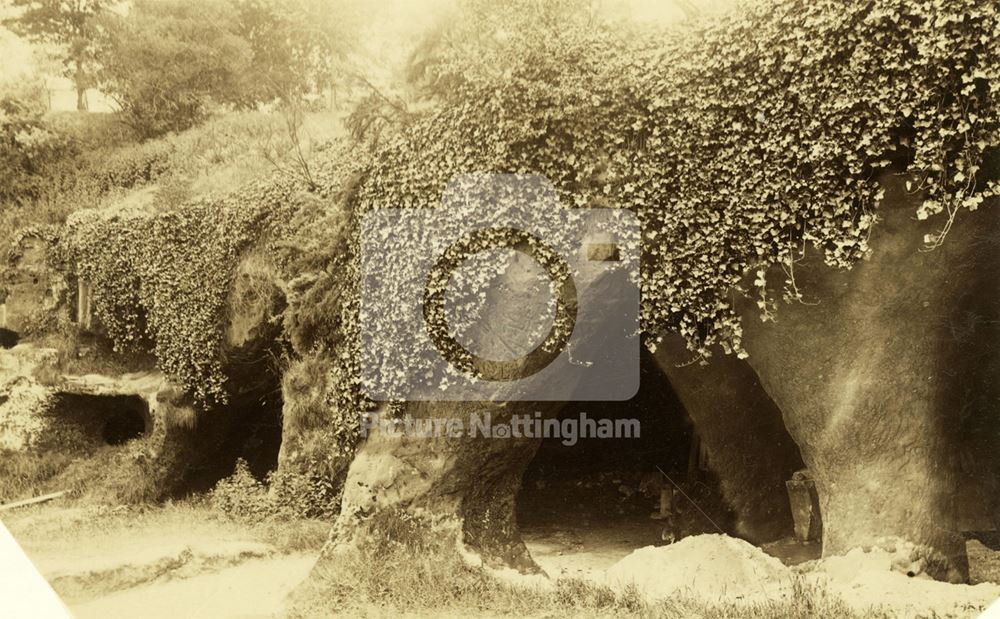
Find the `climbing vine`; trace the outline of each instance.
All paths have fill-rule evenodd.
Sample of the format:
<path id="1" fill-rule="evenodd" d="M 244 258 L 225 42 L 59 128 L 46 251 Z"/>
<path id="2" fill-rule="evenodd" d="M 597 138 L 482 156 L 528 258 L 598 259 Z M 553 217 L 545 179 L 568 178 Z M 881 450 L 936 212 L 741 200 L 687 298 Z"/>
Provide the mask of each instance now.
<path id="1" fill-rule="evenodd" d="M 359 209 L 438 206 L 442 189 L 452 175 L 476 171 L 542 173 L 558 186 L 565 206 L 633 208 L 643 222 L 642 316 L 650 347 L 663 331 L 680 331 L 695 352 L 707 357 L 714 343 L 742 354 L 741 324 L 731 297 L 734 291 L 755 297 L 766 317 L 773 311 L 766 274 L 771 266 L 794 264 L 809 244 L 822 251 L 829 265 L 847 268 L 866 255 L 882 192 L 879 176 L 891 172 L 909 174 L 911 191 L 921 198 L 917 218 L 939 220 L 939 229 L 924 239 L 930 249 L 940 243 L 960 210 L 974 210 L 999 190 L 981 168 L 986 153 L 1000 143 L 998 96 L 1000 89 L 1000 11 L 995 4 L 964 0 L 876 0 L 834 1 L 776 0 L 745 7 L 717 21 L 697 22 L 670 34 L 622 39 L 613 31 L 583 23 L 551 27 L 521 23 L 511 30 L 509 14 L 481 17 L 478 55 L 457 44 L 440 54 L 433 83 L 446 84 L 437 112 L 406 127 L 380 149 L 359 197 Z M 791 279 L 786 288 L 789 298 L 800 294 Z"/>
<path id="2" fill-rule="evenodd" d="M 556 186 L 563 208 L 630 208 L 637 212 L 643 226 L 641 280 L 643 329 L 652 348 L 663 331 L 681 332 L 694 352 L 707 357 L 715 344 L 742 355 L 742 327 L 733 302 L 734 293 L 755 297 L 766 316 L 775 308 L 767 293 L 770 266 L 795 264 L 809 245 L 822 252 L 829 265 L 846 269 L 865 256 L 883 192 L 878 178 L 887 173 L 906 174 L 921 205 L 914 216 L 939 223 L 925 241 L 929 250 L 942 242 L 954 218 L 996 196 L 1000 188 L 982 169 L 985 156 L 1000 143 L 1000 10 L 995 4 L 973 0 L 774 0 L 752 4 L 714 21 L 696 22 L 666 33 L 627 33 L 582 19 L 556 23 L 521 12 L 480 12 L 463 21 L 423 67 L 423 86 L 434 103 L 381 133 L 378 145 L 337 148 L 319 156 L 315 193 L 327 205 L 313 210 L 296 205 L 297 182 L 286 179 L 264 181 L 222 202 L 192 204 L 155 216 L 85 212 L 70 219 L 67 238 L 81 275 L 94 282 L 98 316 L 118 346 L 152 345 L 162 366 L 203 400 L 219 399 L 224 392 L 219 355 L 224 300 L 240 251 L 268 234 L 293 240 L 299 249 L 285 253 L 290 305 L 285 328 L 299 353 L 320 352 L 338 357 L 343 401 L 358 400 L 358 225 L 363 213 L 380 208 L 438 208 L 447 182 L 457 174 L 478 172 L 542 174 Z M 786 293 L 792 300 L 800 294 L 791 280 Z"/>
<path id="3" fill-rule="evenodd" d="M 295 188 L 291 183 L 259 183 L 220 201 L 198 201 L 161 214 L 80 211 L 69 218 L 63 242 L 66 252 L 74 258 L 77 274 L 92 284 L 95 314 L 118 350 L 153 349 L 161 369 L 182 384 L 202 403 L 222 402 L 227 399 L 221 357 L 225 301 L 240 254 L 251 243 L 267 235 L 285 217 L 293 202 L 289 196 Z"/>

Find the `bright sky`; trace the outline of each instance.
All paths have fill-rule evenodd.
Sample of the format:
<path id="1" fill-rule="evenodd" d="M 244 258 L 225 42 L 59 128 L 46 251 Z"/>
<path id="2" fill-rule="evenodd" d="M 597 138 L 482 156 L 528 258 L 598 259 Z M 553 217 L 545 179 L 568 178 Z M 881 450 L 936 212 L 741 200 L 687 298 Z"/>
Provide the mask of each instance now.
<path id="1" fill-rule="evenodd" d="M 365 0 L 364 9 L 369 25 L 362 39 L 366 48 L 363 53 L 388 70 L 404 61 L 421 34 L 449 17 L 450 13 L 460 0 Z M 710 13 L 725 10 L 734 6 L 737 0 L 592 0 L 600 12 L 610 17 L 629 19 L 648 24 L 665 24 L 674 23 L 685 18 L 685 6 L 702 13 Z M 387 75 L 373 75 L 374 80 L 388 79 Z"/>
<path id="2" fill-rule="evenodd" d="M 370 25 L 362 40 L 366 41 L 367 54 L 382 61 L 387 68 L 402 60 L 421 33 L 445 19 L 459 0 L 365 0 L 364 9 Z M 737 0 L 597 0 L 600 9 L 607 14 L 647 23 L 670 23 L 685 18 L 685 5 L 704 12 L 712 12 L 733 6 Z M 31 72 L 34 67 L 32 47 L 5 28 L 0 27 L 0 89 L 21 75 Z M 50 87 L 71 90 L 71 86 L 61 80 L 50 80 Z M 10 11 L 9 0 L 0 0 L 0 18 Z M 68 104 L 72 110 L 76 100 L 71 97 Z"/>
<path id="3" fill-rule="evenodd" d="M 32 47 L 5 28 L 0 27 L 0 65 L 0 84 L 5 83 L 20 74 L 33 70 Z"/>

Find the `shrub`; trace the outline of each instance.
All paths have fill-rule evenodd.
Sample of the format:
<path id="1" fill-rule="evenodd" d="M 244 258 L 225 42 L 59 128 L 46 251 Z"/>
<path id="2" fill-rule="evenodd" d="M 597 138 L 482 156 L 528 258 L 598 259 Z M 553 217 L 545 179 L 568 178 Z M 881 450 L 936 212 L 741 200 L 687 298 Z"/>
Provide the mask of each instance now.
<path id="1" fill-rule="evenodd" d="M 58 131 L 80 145 L 81 152 L 102 151 L 136 142 L 138 138 L 131 129 L 121 122 L 117 115 L 110 113 L 49 112 L 46 118 Z"/>
<path id="2" fill-rule="evenodd" d="M 33 107 L 30 102 L 10 95 L 0 96 L 0 205 L 23 205 L 39 197 L 47 180 L 47 173 L 59 162 L 72 156 L 75 152 L 74 144 L 42 118 L 42 109 Z"/>
<path id="3" fill-rule="evenodd" d="M 204 118 L 213 103 L 235 102 L 241 98 L 240 82 L 248 67 L 250 52 L 248 43 L 237 34 L 237 16 L 233 6 L 225 0 L 200 1 L 182 0 L 139 0 L 125 16 L 108 16 L 103 25 L 104 37 L 100 76 L 101 88 L 120 104 L 125 121 L 142 137 L 153 137 L 192 126 Z"/>
<path id="4" fill-rule="evenodd" d="M 91 183 L 101 192 L 107 192 L 113 189 L 127 189 L 143 185 L 157 180 L 173 167 L 175 148 L 169 140 L 156 140 L 135 144 L 131 144 L 93 153 L 85 158 L 85 166 L 78 182 Z"/>
<path id="5" fill-rule="evenodd" d="M 332 518 L 339 510 L 339 491 L 332 481 L 316 475 L 278 471 L 271 472 L 263 483 L 252 475 L 245 460 L 239 459 L 231 476 L 220 481 L 210 493 L 209 500 L 214 508 L 236 520 L 247 522 L 260 522 L 293 518 Z"/>
<path id="6" fill-rule="evenodd" d="M 253 476 L 245 460 L 239 459 L 231 476 L 219 481 L 210 494 L 209 500 L 213 507 L 223 513 L 237 520 L 261 521 L 266 519 L 273 514 L 272 503 L 269 499 L 265 485 Z"/>
<path id="7" fill-rule="evenodd" d="M 267 481 L 275 514 L 285 514 L 298 517 L 331 519 L 339 513 L 341 488 L 334 480 L 324 477 L 317 472 L 287 472 L 278 470 L 269 474 Z"/>

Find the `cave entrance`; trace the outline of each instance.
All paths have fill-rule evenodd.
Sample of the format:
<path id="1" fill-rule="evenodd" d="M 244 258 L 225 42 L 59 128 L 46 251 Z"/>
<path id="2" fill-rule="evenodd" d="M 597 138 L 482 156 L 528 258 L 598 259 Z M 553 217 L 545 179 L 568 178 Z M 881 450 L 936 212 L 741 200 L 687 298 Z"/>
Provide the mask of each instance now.
<path id="1" fill-rule="evenodd" d="M 72 393 L 59 393 L 55 396 L 51 414 L 52 422 L 51 439 L 59 442 L 58 447 L 88 452 L 105 445 L 117 446 L 141 437 L 152 430 L 152 420 L 147 402 L 139 395 L 103 395 Z"/>
<path id="2" fill-rule="evenodd" d="M 706 466 L 686 411 L 653 357 L 643 349 L 640 390 L 634 398 L 625 402 L 575 402 L 566 404 L 559 417 L 578 420 L 584 411 L 590 419 L 636 419 L 640 428 L 639 437 L 583 438 L 571 445 L 561 437 L 545 438 L 523 477 L 517 500 L 517 518 L 523 537 L 534 559 L 552 576 L 580 577 L 605 568 L 642 546 L 664 544 L 665 523 L 662 519 L 661 500 L 673 501 L 670 512 L 695 511 L 679 492 L 685 492 L 711 513 L 722 502 Z M 698 533 L 712 530 L 695 523 Z M 720 516 L 713 514 L 713 519 L 723 525 Z"/>
<path id="3" fill-rule="evenodd" d="M 177 499 L 210 491 L 219 481 L 233 474 L 238 460 L 246 461 L 250 472 L 259 480 L 263 480 L 277 467 L 282 438 L 282 399 L 280 390 L 259 386 L 230 395 L 230 401 L 224 406 L 204 413 L 198 420 L 194 450 L 196 457 L 186 468 L 183 478 L 173 494 Z M 266 383 L 271 384 L 269 376 Z"/>
<path id="4" fill-rule="evenodd" d="M 146 433 L 148 420 L 148 409 L 140 398 L 138 403 L 134 399 L 128 398 L 107 419 L 102 430 L 102 438 L 107 445 L 121 445 L 131 440 L 141 437 Z"/>
<path id="5" fill-rule="evenodd" d="M 270 356 L 258 351 L 255 357 L 245 351 L 240 354 L 232 353 L 227 372 L 232 387 L 227 404 L 205 413 L 199 418 L 195 451 L 199 456 L 188 468 L 176 494 L 181 497 L 210 491 L 219 481 L 231 475 L 240 459 L 246 461 L 250 472 L 260 481 L 277 468 L 279 452 L 282 442 L 282 400 L 280 375 Z"/>
<path id="6" fill-rule="evenodd" d="M 222 457 L 216 461 L 218 466 L 210 476 L 216 479 L 210 485 L 232 473 L 237 460 L 242 459 L 246 461 L 249 469 L 257 479 L 262 480 L 277 467 L 282 438 L 282 415 L 283 401 L 277 376 L 269 376 L 266 383 L 235 395 L 223 414 L 238 416 L 240 421 L 233 424 L 231 432 L 227 433 L 219 445 L 219 453 Z"/>

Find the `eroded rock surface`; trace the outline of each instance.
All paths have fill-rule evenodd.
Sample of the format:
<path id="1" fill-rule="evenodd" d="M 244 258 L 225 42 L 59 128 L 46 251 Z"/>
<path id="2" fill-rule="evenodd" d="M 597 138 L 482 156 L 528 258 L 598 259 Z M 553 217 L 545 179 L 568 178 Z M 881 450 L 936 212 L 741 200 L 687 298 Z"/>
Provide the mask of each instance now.
<path id="1" fill-rule="evenodd" d="M 821 504 L 824 556 L 835 555 L 891 535 L 931 549 L 938 558 L 936 568 L 928 570 L 938 578 L 960 581 L 968 577 L 964 541 L 959 534 L 956 498 L 968 485 L 993 487 L 982 495 L 995 497 L 1000 419 L 996 406 L 997 344 L 1000 340 L 1000 281 L 996 276 L 999 258 L 1000 212 L 994 207 L 960 215 L 943 246 L 928 252 L 922 246 L 923 235 L 933 228 L 914 219 L 915 203 L 898 180 L 891 184 L 872 238 L 873 255 L 849 272 L 831 270 L 813 253 L 794 268 L 799 288 L 807 292 L 807 302 L 780 306 L 775 323 L 762 323 L 754 306 L 745 308 L 745 341 L 750 364 L 779 408 L 816 482 Z"/>

